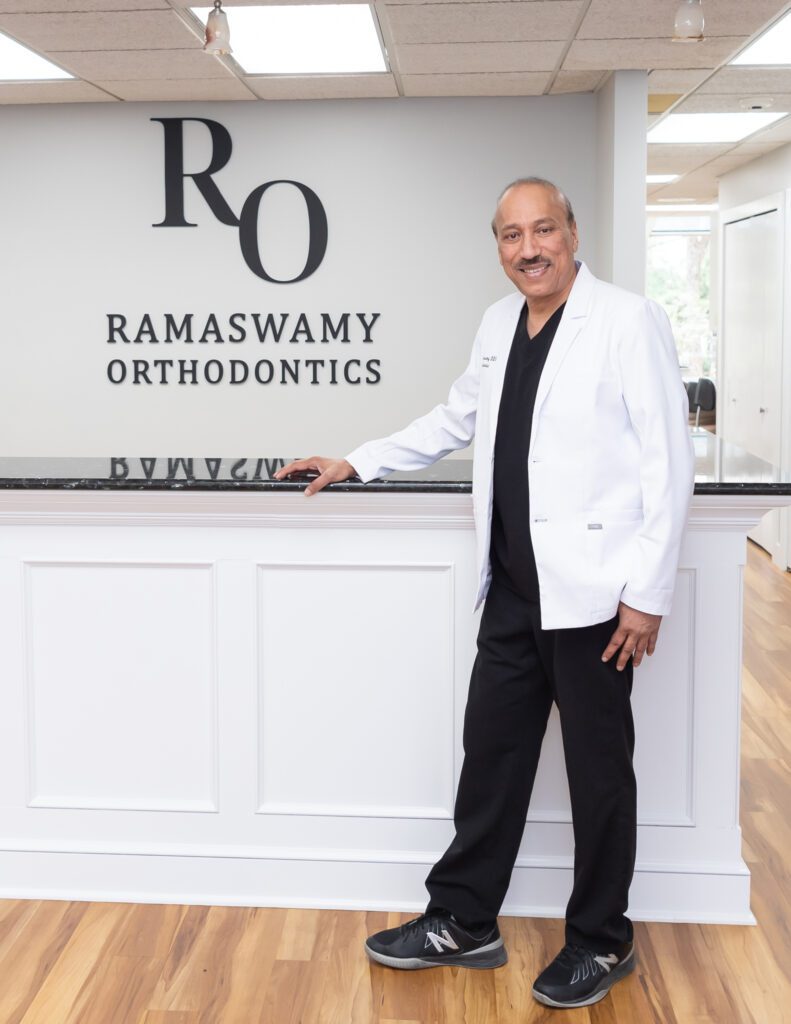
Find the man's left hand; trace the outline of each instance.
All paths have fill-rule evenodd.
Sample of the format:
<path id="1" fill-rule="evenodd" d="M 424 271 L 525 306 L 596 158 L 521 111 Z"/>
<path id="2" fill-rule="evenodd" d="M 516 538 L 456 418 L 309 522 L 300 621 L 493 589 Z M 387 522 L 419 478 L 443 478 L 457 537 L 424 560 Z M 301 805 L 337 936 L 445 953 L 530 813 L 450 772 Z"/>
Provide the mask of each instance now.
<path id="1" fill-rule="evenodd" d="M 662 616 L 645 613 L 620 602 L 618 607 L 619 615 L 619 624 L 602 656 L 602 661 L 608 661 L 620 648 L 620 653 L 616 666 L 619 672 L 623 670 L 631 656 L 635 667 L 639 666 L 645 653 L 651 656 L 654 652 Z"/>

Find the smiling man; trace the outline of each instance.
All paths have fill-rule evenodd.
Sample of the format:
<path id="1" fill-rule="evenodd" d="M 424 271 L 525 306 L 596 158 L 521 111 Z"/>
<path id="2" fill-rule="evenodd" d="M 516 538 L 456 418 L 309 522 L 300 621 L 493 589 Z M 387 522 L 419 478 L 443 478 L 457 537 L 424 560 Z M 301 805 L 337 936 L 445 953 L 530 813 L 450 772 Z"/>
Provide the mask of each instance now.
<path id="1" fill-rule="evenodd" d="M 553 701 L 558 706 L 572 809 L 575 846 L 573 886 L 566 910 L 565 946 L 534 981 L 533 996 L 549 1006 L 574 1007 L 595 1003 L 635 967 L 633 926 L 626 913 L 636 849 L 636 787 L 633 766 L 634 731 L 630 701 L 634 667 L 655 650 L 661 618 L 669 612 L 693 482 L 693 456 L 686 399 L 668 319 L 657 304 L 596 279 L 575 256 L 579 239 L 571 203 L 554 183 L 529 177 L 510 184 L 500 196 L 492 225 L 502 268 L 517 290 L 485 311 L 465 373 L 452 385 L 447 401 L 388 438 L 368 442 L 342 459 L 315 457 L 296 461 L 275 474 L 279 479 L 296 470 L 319 469 L 306 494 L 356 474 L 364 481 L 429 464 L 476 438 L 473 485 L 479 568 L 476 608 L 485 600 L 464 720 L 464 757 L 454 809 L 455 837 L 425 881 L 431 899 L 423 916 L 368 938 L 365 948 L 371 959 L 391 967 L 411 969 L 446 965 L 488 969 L 506 964 L 507 954 L 496 922 L 518 853 L 546 724 Z"/>

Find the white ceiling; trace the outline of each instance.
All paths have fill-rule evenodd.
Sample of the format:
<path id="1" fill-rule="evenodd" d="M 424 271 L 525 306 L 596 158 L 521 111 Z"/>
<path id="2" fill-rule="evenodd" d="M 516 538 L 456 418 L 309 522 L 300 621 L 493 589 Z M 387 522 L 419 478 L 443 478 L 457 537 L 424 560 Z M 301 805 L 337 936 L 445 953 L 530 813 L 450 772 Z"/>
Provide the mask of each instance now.
<path id="1" fill-rule="evenodd" d="M 0 0 L 0 29 L 78 76 L 73 82 L 0 83 L 0 103 L 103 102 L 170 100 L 252 100 L 419 96 L 507 96 L 596 91 L 615 69 L 648 69 L 649 95 L 678 97 L 670 109 L 685 112 L 740 110 L 745 96 L 770 97 L 775 110 L 791 111 L 791 69 L 760 69 L 724 66 L 758 32 L 791 7 L 789 0 L 703 0 L 706 40 L 697 44 L 675 44 L 670 39 L 677 0 L 378 0 L 374 4 L 391 71 L 383 74 L 324 76 L 246 75 L 232 58 L 212 58 L 202 52 L 201 27 L 186 8 L 192 0 Z M 684 197 L 708 201 L 716 196 L 718 175 L 791 140 L 791 116 L 738 145 L 704 146 L 650 145 L 649 171 L 683 174 L 678 182 L 648 189 L 651 201 Z M 233 8 L 263 0 L 227 0 L 225 7 L 232 17 Z"/>

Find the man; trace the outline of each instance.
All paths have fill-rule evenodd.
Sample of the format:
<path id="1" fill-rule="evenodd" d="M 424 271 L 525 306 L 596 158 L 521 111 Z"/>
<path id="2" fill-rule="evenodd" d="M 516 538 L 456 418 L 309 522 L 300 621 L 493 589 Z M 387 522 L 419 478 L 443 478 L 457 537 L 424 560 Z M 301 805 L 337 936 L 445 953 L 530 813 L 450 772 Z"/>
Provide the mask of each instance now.
<path id="1" fill-rule="evenodd" d="M 473 479 L 479 574 L 476 607 L 485 599 L 464 721 L 464 757 L 454 811 L 455 837 L 425 881 L 431 898 L 423 916 L 368 938 L 365 949 L 372 959 L 393 967 L 411 969 L 441 965 L 495 968 L 508 960 L 496 919 L 507 890 L 520 843 L 545 728 L 553 700 L 558 705 L 572 808 L 575 849 L 573 890 L 566 909 L 565 946 L 534 982 L 533 997 L 549 1006 L 574 1007 L 595 1003 L 634 967 L 633 926 L 626 913 L 636 847 L 636 790 L 633 769 L 632 670 L 655 649 L 661 617 L 669 612 L 693 480 L 693 450 L 687 425 L 688 407 L 668 319 L 657 304 L 596 279 L 575 256 L 579 239 L 571 203 L 554 184 L 531 177 L 514 182 L 501 194 L 493 223 L 500 263 L 518 291 L 485 310 L 467 369 L 451 388 L 448 401 L 388 438 L 369 442 L 340 460 L 317 457 L 295 461 L 276 474 L 279 479 L 296 470 L 319 469 L 306 494 L 356 474 L 365 482 L 388 472 L 427 465 L 476 438 Z"/>

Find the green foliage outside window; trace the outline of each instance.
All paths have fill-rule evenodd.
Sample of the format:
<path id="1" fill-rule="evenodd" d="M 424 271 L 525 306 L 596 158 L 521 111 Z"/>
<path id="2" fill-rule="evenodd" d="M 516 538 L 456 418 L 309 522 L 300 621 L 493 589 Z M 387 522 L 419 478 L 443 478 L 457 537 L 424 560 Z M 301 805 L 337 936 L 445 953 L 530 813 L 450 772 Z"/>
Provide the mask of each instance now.
<path id="1" fill-rule="evenodd" d="M 647 278 L 647 295 L 662 305 L 668 314 L 672 324 L 684 379 L 689 380 L 707 377 L 716 381 L 716 338 L 712 335 L 710 323 L 710 235 L 706 232 L 675 232 L 671 233 L 651 232 L 648 243 Z"/>

